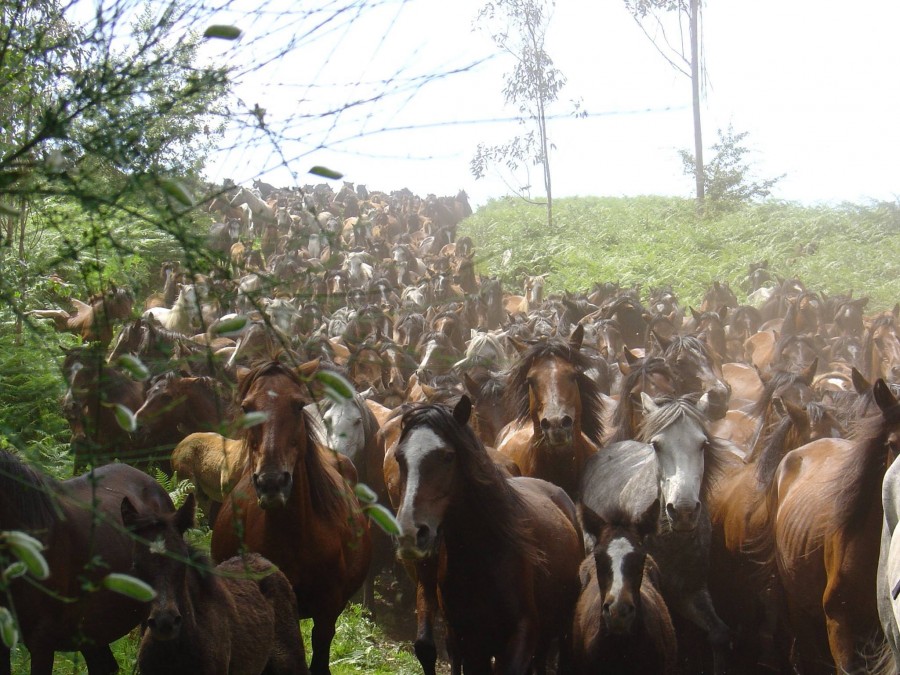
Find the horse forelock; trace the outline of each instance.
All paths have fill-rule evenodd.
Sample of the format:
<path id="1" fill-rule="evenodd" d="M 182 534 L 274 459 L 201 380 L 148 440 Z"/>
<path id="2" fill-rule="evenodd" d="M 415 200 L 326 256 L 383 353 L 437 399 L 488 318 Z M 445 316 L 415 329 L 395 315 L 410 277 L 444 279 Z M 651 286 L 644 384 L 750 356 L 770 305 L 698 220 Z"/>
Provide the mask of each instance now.
<path id="1" fill-rule="evenodd" d="M 531 418 L 528 373 L 537 361 L 547 358 L 559 358 L 571 364 L 575 370 L 578 390 L 581 402 L 581 431 L 589 439 L 598 446 L 602 444 L 603 431 L 602 414 L 603 405 L 602 393 L 598 384 L 585 373 L 593 366 L 589 356 L 574 348 L 568 342 L 556 337 L 540 341 L 528 348 L 510 368 L 508 378 L 507 401 L 516 419 L 522 423 L 527 423 Z"/>
<path id="2" fill-rule="evenodd" d="M 457 496 L 457 504 L 468 512 L 473 506 L 485 517 L 471 523 L 471 528 L 480 527 L 489 532 L 494 541 L 500 542 L 504 547 L 519 553 L 535 564 L 543 564 L 544 557 L 533 538 L 532 532 L 522 514 L 526 512 L 524 501 L 504 476 L 499 468 L 492 460 L 470 425 L 460 425 L 453 416 L 452 408 L 442 404 L 412 404 L 403 413 L 398 448 L 413 430 L 424 427 L 430 429 L 455 450 L 457 463 L 463 478 L 460 482 L 465 493 Z"/>

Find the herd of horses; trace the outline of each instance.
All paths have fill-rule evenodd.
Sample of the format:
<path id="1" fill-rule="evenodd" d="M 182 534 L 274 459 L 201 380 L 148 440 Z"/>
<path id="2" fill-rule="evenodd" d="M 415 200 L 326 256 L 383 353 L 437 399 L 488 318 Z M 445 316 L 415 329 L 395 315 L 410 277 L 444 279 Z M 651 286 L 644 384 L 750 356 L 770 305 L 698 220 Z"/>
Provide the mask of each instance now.
<path id="1" fill-rule="evenodd" d="M 32 313 L 82 337 L 84 345 L 65 353 L 63 413 L 71 424 L 77 477 L 58 483 L 6 452 L 0 455 L 0 530 L 26 530 L 42 540 L 51 573 L 43 587 L 20 578 L 8 590 L 35 673 L 51 673 L 53 651 L 81 650 L 91 674 L 117 670 L 109 643 L 141 624 L 140 672 L 327 673 L 336 620 L 357 591 L 374 613 L 376 576 L 401 572 L 415 584 L 415 653 L 426 675 L 435 674 L 442 642 L 453 673 L 738 672 L 899 672 L 900 662 L 900 469 L 892 463 L 900 444 L 900 308 L 866 314 L 867 299 L 807 289 L 800 280 L 776 277 L 764 263 L 750 266 L 742 303 L 727 283 L 713 282 L 696 310 L 685 311 L 672 288 L 641 290 L 603 282 L 584 293 L 544 294 L 545 275 L 523 276 L 521 295 L 475 273 L 475 244 L 455 231 L 470 210 L 463 192 L 451 199 L 322 186 L 295 192 L 257 183 L 255 189 L 227 187 L 209 208 L 223 219 L 209 233 L 221 265 L 212 275 L 188 274 L 172 262 L 162 267 L 161 288 L 136 312 L 129 294 L 117 288 L 78 305 L 76 314 L 44 309 Z M 109 572 L 127 572 L 153 585 L 158 596 L 146 605 L 105 590 L 99 580 Z M 146 470 L 153 465 L 192 480 L 195 491 L 179 509 Z M 208 555 L 185 542 L 198 503 L 213 533 Z M 374 526 L 365 513 L 371 495 L 395 513 L 395 537 Z M 309 667 L 296 622 L 313 618 Z M 135 423 L 122 425 L 123 407 Z"/>

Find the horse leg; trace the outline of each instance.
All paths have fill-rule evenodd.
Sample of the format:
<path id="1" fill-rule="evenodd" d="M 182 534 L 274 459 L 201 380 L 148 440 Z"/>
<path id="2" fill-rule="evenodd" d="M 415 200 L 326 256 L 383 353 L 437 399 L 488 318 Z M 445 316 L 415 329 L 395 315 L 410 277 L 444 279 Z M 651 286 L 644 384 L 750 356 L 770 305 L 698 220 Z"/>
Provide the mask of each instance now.
<path id="1" fill-rule="evenodd" d="M 312 657 L 309 669 L 310 675 L 330 675 L 330 647 L 336 632 L 335 627 L 337 616 L 330 615 L 326 616 L 315 616 L 311 635 Z"/>
<path id="2" fill-rule="evenodd" d="M 422 667 L 424 675 L 436 675 L 437 650 L 434 637 L 434 619 L 435 611 L 438 605 L 437 594 L 437 560 L 432 558 L 416 562 L 415 568 L 417 580 L 416 585 L 416 604 L 417 632 L 414 647 L 414 652 Z"/>
<path id="3" fill-rule="evenodd" d="M 0 675 L 11 675 L 11 664 L 10 660 L 11 656 L 10 649 L 6 647 L 7 646 L 0 641 Z"/>
<path id="4" fill-rule="evenodd" d="M 98 646 L 88 649 L 81 649 L 90 675 L 116 675 L 119 671 L 119 667 L 115 658 L 109 645 Z"/>
<path id="5" fill-rule="evenodd" d="M 54 658 L 54 653 L 52 649 L 47 649 L 35 647 L 30 649 L 31 657 L 31 675 L 52 675 Z M 97 671 L 97 673 L 115 673 L 119 670 L 116 665 L 116 669 L 112 671 Z M 91 671 L 89 675 L 95 675 Z"/>
<path id="6" fill-rule="evenodd" d="M 706 634 L 713 653 L 713 673 L 723 673 L 727 668 L 731 639 L 729 627 L 719 618 L 714 608 L 708 589 L 704 587 L 684 599 L 678 604 L 677 608 L 684 617 L 702 629 Z"/>

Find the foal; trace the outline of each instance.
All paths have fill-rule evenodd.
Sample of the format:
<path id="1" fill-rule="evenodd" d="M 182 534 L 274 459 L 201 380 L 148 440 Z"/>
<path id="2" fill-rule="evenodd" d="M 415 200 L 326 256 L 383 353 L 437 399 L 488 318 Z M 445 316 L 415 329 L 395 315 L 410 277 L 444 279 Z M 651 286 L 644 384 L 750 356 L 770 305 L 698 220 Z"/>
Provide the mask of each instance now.
<path id="1" fill-rule="evenodd" d="M 139 671 L 144 675 L 159 673 L 258 675 L 264 672 L 276 675 L 307 674 L 303 643 L 299 635 L 297 606 L 289 580 L 267 560 L 256 553 L 232 558 L 211 569 L 210 561 L 183 540 L 184 532 L 194 524 L 195 498 L 190 494 L 183 506 L 173 515 L 140 514 L 126 496 L 121 505 L 123 524 L 135 533 L 134 574 L 156 589 L 138 656 Z"/>

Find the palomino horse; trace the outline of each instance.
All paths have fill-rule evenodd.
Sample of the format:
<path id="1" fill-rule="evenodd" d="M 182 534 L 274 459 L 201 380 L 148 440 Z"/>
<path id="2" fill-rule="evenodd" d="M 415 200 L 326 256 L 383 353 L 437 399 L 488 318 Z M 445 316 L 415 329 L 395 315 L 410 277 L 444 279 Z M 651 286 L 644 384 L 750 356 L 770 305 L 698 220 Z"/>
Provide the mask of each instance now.
<path id="1" fill-rule="evenodd" d="M 75 462 L 74 472 L 78 473 L 89 465 L 100 465 L 111 461 L 117 457 L 121 459 L 133 459 L 129 434 L 118 421 L 116 413 L 119 404 L 133 413 L 142 405 L 144 398 L 144 384 L 132 379 L 116 367 L 106 365 L 104 349 L 95 343 L 66 351 L 62 371 L 69 386 L 63 400 L 63 413 L 70 425 L 72 433 L 71 441 Z"/>
<path id="2" fill-rule="evenodd" d="M 659 515 L 659 500 L 653 502 L 636 524 L 620 517 L 606 521 L 582 505 L 580 512 L 583 529 L 596 541 L 593 550 L 582 563 L 580 570 L 582 589 L 576 608 L 573 629 L 573 661 L 575 675 L 588 675 L 606 671 L 627 674 L 657 673 L 671 675 L 677 672 L 677 647 L 675 631 L 668 609 L 658 588 L 659 572 L 653 559 L 647 555 L 643 542 L 646 537 L 656 532 Z"/>
<path id="3" fill-rule="evenodd" d="M 578 325 L 568 342 L 554 337 L 529 347 L 516 343 L 521 355 L 509 372 L 508 401 L 520 428 L 498 442 L 498 450 L 515 461 L 524 476 L 542 478 L 562 487 L 570 496 L 575 495 L 585 463 L 602 441 L 601 401 L 598 385 L 585 373 L 593 364 L 580 352 L 584 326 Z"/>
<path id="4" fill-rule="evenodd" d="M 580 485 L 582 504 L 606 520 L 618 514 L 636 523 L 654 500 L 659 499 L 661 507 L 657 533 L 647 538 L 647 549 L 657 562 L 662 578 L 661 590 L 670 610 L 700 627 L 707 635 L 712 648 L 715 672 L 722 672 L 729 639 L 729 631 L 714 609 L 707 586 L 709 555 L 710 520 L 705 503 L 712 486 L 720 474 L 728 453 L 707 430 L 705 414 L 708 404 L 705 394 L 696 405 L 687 396 L 655 403 L 647 394 L 641 394 L 645 415 L 638 439 L 605 446 L 587 461 Z"/>
<path id="5" fill-rule="evenodd" d="M 876 604 L 876 579 L 883 515 L 880 489 L 888 459 L 896 455 L 900 422 L 900 404 L 881 378 L 873 385 L 873 396 L 879 412 L 860 422 L 855 442 L 838 439 L 816 440 L 787 454 L 778 467 L 768 498 L 769 524 L 759 542 L 769 564 L 774 566 L 780 581 L 803 672 L 864 672 L 867 667 L 860 649 L 881 631 Z"/>
<path id="6" fill-rule="evenodd" d="M 119 667 L 108 645 L 139 625 L 147 610 L 142 603 L 102 588 L 101 580 L 110 572 L 128 573 L 132 567 L 132 542 L 122 527 L 120 504 L 126 497 L 145 512 L 170 513 L 174 508 L 168 494 L 148 475 L 125 464 L 113 464 L 98 468 L 88 474 L 62 482 L 46 477 L 27 466 L 15 455 L 0 451 L 0 530 L 22 530 L 42 541 L 50 576 L 39 584 L 24 578 L 13 579 L 7 592 L 16 612 L 22 641 L 31 653 L 31 675 L 52 675 L 54 651 L 81 650 L 90 673 L 116 673 Z M 10 674 L 9 649 L 0 644 L 0 673 Z"/>
<path id="7" fill-rule="evenodd" d="M 230 439 L 213 432 L 196 432 L 188 435 L 175 446 L 171 458 L 171 468 L 179 477 L 189 479 L 193 483 L 198 504 L 205 514 L 210 525 L 214 524 L 222 503 L 238 482 L 246 465 L 246 454 L 244 445 L 240 440 Z"/>
<path id="8" fill-rule="evenodd" d="M 397 456 L 401 470 L 402 497 L 397 519 L 400 525 L 399 554 L 411 561 L 434 556 L 437 561 L 436 577 L 442 611 L 447 622 L 454 672 L 478 673 L 499 672 L 521 675 L 543 671 L 551 640 L 559 639 L 561 669 L 568 668 L 569 627 L 579 587 L 578 564 L 583 551 L 573 504 L 559 488 L 543 481 L 524 478 L 505 479 L 467 424 L 472 404 L 464 396 L 452 411 L 440 405 L 426 405 L 406 412 Z"/>
<path id="9" fill-rule="evenodd" d="M 310 401 L 306 379 L 318 368 L 317 360 L 292 369 L 278 362 L 269 362 L 239 376 L 239 395 L 244 413 L 263 413 L 265 420 L 246 430 L 244 440 L 249 455 L 245 474 L 222 506 L 213 529 L 211 555 L 220 562 L 244 549 L 260 553 L 274 562 L 288 577 L 296 595 L 301 617 L 313 617 L 311 672 L 315 675 L 329 673 L 330 646 L 335 633 L 335 623 L 350 597 L 360 588 L 367 574 L 371 556 L 371 544 L 367 522 L 351 489 L 338 470 L 336 458 L 318 445 L 303 409 Z"/>
<path id="10" fill-rule="evenodd" d="M 189 494 L 184 504 L 175 514 L 144 513 L 138 510 L 127 496 L 120 503 L 123 524 L 135 535 L 133 574 L 153 587 L 157 594 L 152 601 L 136 663 L 143 675 L 174 675 L 200 673 L 271 673 L 275 675 L 299 675 L 307 673 L 303 642 L 297 630 L 298 612 L 289 581 L 272 563 L 256 553 L 233 558 L 213 567 L 207 558 L 184 540 L 185 531 L 194 526 L 194 496 Z"/>

